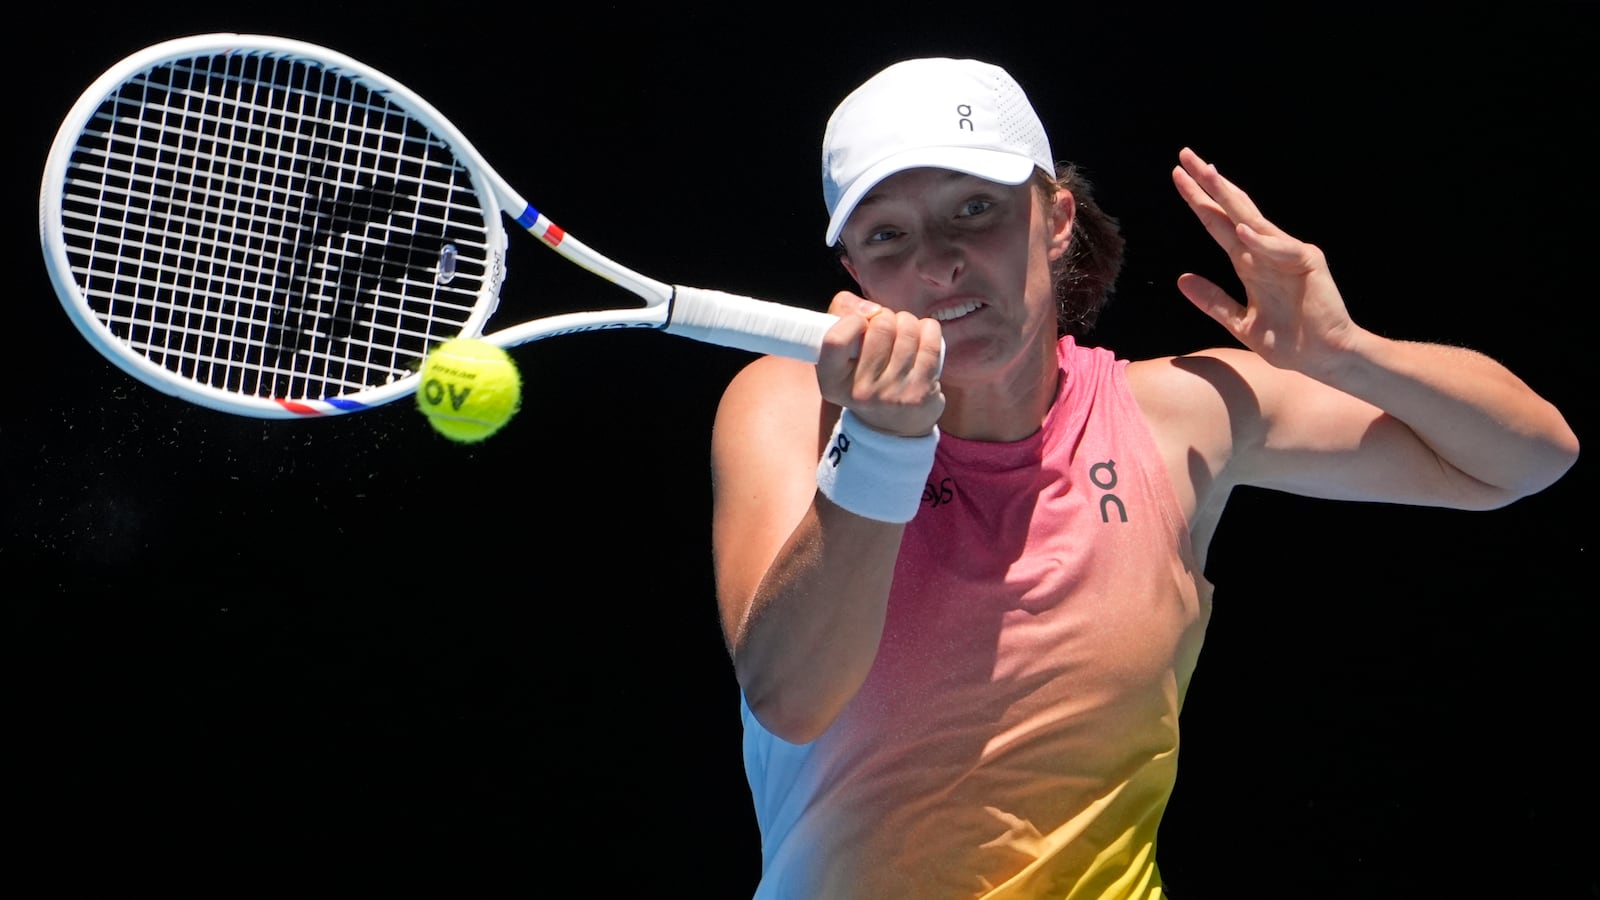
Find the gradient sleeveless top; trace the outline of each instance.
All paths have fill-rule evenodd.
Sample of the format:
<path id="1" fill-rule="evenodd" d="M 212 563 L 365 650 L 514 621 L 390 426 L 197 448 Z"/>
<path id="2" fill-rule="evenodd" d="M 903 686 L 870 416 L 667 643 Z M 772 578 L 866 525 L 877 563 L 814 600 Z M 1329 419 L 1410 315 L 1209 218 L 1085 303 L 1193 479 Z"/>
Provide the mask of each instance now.
<path id="1" fill-rule="evenodd" d="M 1157 831 L 1174 783 L 1179 743 L 1178 716 L 1210 612 L 1210 588 L 1194 565 L 1188 531 L 1153 439 L 1124 377 L 1127 362 L 1064 337 L 1059 344 L 1061 389 L 1039 433 L 1015 443 L 977 442 L 942 436 L 922 506 L 905 531 L 878 653 L 864 685 L 823 735 L 806 745 L 789 744 L 767 732 L 743 705 L 745 766 L 762 839 L 763 871 L 758 900 L 944 900 L 948 898 L 1162 899 L 1154 853 Z"/>

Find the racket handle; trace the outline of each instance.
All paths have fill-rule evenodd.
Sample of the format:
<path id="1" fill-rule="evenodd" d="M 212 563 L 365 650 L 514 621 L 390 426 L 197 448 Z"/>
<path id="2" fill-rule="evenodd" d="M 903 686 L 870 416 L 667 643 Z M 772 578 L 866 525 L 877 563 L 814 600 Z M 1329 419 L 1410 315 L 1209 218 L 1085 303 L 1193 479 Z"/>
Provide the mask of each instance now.
<path id="1" fill-rule="evenodd" d="M 693 287 L 675 285 L 669 322 L 661 330 L 699 341 L 764 354 L 779 355 L 813 363 L 817 362 L 825 333 L 839 319 L 834 315 L 749 297 Z"/>

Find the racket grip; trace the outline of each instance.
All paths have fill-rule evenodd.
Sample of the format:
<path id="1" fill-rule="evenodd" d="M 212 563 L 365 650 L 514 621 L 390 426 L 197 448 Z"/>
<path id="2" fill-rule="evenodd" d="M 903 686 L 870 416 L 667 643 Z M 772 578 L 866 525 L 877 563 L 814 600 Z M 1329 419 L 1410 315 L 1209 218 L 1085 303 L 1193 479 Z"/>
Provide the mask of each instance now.
<path id="1" fill-rule="evenodd" d="M 699 341 L 764 354 L 779 355 L 813 363 L 817 362 L 825 333 L 839 318 L 831 314 L 723 292 L 674 284 L 674 296 L 668 322 L 661 330 Z"/>

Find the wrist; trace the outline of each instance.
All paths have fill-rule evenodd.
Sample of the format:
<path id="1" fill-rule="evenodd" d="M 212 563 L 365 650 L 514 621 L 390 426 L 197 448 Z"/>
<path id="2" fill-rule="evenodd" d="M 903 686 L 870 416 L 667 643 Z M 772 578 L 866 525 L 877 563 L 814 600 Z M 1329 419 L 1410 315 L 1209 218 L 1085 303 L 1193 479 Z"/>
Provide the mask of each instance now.
<path id="1" fill-rule="evenodd" d="M 836 505 L 854 514 L 880 521 L 899 524 L 910 521 L 919 509 L 928 474 L 932 467 L 939 434 L 937 426 L 928 434 L 916 437 L 903 437 L 878 431 L 865 424 L 846 408 L 836 423 L 817 468 L 818 490 Z"/>

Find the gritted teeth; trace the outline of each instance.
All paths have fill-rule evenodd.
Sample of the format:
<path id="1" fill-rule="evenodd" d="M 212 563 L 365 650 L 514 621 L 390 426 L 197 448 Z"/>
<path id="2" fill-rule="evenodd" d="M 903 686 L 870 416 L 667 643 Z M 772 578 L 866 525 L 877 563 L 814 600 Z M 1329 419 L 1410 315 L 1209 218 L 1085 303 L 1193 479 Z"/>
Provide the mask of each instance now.
<path id="1" fill-rule="evenodd" d="M 975 301 L 969 301 L 959 305 L 937 310 L 931 314 L 933 318 L 942 322 L 949 321 L 962 317 L 984 306 L 983 302 Z"/>

